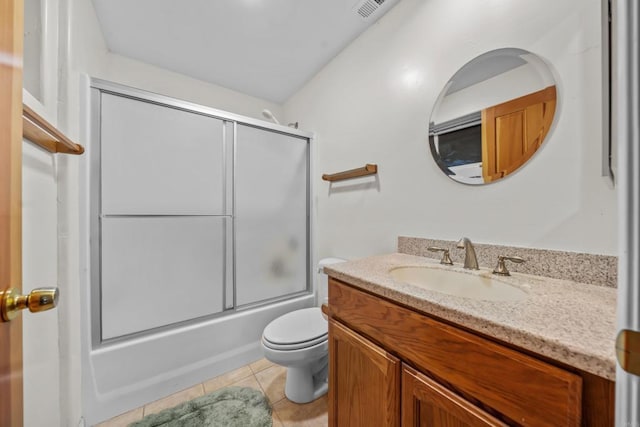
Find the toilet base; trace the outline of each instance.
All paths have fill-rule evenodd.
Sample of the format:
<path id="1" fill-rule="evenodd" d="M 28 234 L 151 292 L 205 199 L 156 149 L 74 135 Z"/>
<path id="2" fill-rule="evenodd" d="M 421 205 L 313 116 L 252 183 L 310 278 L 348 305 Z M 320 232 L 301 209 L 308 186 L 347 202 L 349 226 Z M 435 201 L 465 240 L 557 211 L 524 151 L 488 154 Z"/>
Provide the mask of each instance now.
<path id="1" fill-rule="evenodd" d="M 320 359 L 310 367 L 288 367 L 286 375 L 285 392 L 287 399 L 295 403 L 308 403 L 321 397 L 328 392 L 328 355 Z"/>

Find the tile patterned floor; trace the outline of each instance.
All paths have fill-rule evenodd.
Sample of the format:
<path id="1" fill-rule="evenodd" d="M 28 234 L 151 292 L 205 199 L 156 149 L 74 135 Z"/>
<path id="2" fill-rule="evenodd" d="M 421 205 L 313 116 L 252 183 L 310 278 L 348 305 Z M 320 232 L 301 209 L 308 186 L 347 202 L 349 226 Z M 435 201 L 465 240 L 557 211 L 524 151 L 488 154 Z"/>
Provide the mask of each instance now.
<path id="1" fill-rule="evenodd" d="M 230 385 L 249 387 L 262 391 L 267 397 L 273 408 L 273 427 L 327 427 L 327 396 L 307 404 L 296 404 L 289 401 L 284 394 L 284 387 L 286 375 L 286 368 L 275 365 L 264 359 L 255 362 L 197 385 L 118 416 L 97 425 L 94 427 L 126 427 L 129 423 L 140 420 L 146 415 L 169 408 L 194 398 Z"/>

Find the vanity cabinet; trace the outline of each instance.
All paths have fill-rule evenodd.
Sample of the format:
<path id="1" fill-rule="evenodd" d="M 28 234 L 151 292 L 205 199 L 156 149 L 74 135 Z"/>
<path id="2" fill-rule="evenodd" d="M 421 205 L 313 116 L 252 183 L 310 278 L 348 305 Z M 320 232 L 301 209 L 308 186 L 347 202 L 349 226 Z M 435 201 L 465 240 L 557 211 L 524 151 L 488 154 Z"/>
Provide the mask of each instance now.
<path id="1" fill-rule="evenodd" d="M 329 425 L 335 427 L 366 425 L 394 426 L 495 426 L 515 425 L 530 426 L 613 426 L 613 382 L 512 348 L 459 327 L 361 290 L 331 277 L 329 283 L 330 349 Z"/>

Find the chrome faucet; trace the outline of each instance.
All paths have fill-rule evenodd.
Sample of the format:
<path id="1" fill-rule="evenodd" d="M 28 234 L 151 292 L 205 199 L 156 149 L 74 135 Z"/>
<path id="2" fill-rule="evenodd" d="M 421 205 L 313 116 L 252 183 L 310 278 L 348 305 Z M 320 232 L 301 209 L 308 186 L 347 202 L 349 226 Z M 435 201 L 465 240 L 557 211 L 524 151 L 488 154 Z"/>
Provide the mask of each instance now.
<path id="1" fill-rule="evenodd" d="M 477 270 L 479 269 L 476 255 L 475 250 L 471 241 L 468 238 L 464 237 L 459 240 L 457 244 L 457 248 L 465 248 L 465 253 L 464 268 L 469 269 Z"/>

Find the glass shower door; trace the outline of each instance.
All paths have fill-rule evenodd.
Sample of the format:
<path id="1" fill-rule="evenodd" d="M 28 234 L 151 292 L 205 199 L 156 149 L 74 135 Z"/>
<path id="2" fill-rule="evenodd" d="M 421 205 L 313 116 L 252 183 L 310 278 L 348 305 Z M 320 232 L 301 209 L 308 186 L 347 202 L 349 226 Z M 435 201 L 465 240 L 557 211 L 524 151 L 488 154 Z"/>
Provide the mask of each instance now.
<path id="1" fill-rule="evenodd" d="M 236 128 L 235 197 L 234 221 L 235 225 L 235 257 L 236 303 L 237 307 L 283 297 L 311 289 L 308 280 L 308 178 L 309 148 L 308 139 L 238 124 Z"/>
<path id="2" fill-rule="evenodd" d="M 230 277 L 227 273 L 227 255 L 231 246 L 232 219 L 227 201 L 229 185 L 225 124 L 223 120 L 173 107 L 103 92 L 101 96 L 100 178 L 101 194 L 99 211 L 100 231 L 100 326 L 101 340 L 108 340 L 222 312 L 228 305 L 225 300 L 226 283 Z"/>

